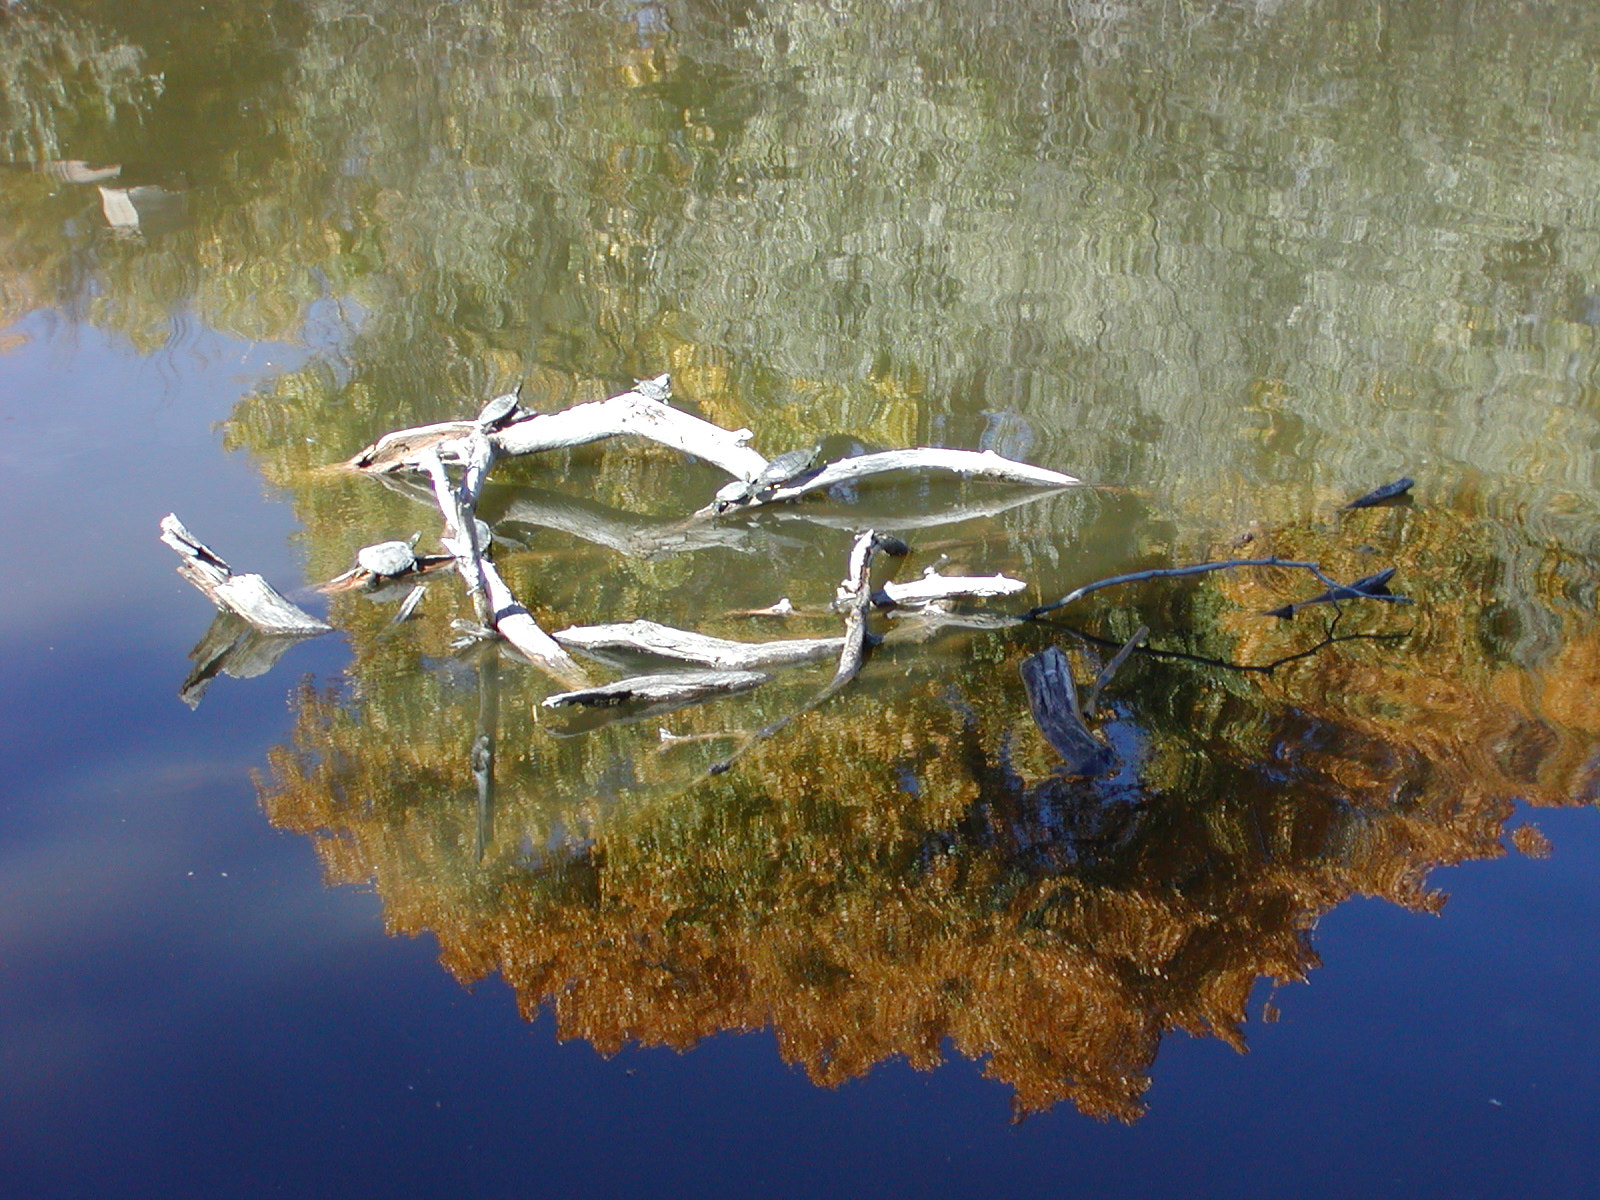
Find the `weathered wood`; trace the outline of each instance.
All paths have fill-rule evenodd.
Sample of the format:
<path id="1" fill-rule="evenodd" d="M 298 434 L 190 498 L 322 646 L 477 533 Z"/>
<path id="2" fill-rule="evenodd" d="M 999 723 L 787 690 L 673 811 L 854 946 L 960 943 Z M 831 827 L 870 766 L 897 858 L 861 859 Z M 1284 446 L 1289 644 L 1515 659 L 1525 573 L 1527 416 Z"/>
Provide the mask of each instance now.
<path id="1" fill-rule="evenodd" d="M 871 606 L 870 574 L 871 560 L 880 536 L 872 529 L 859 534 L 852 547 L 847 575 L 838 588 L 834 606 L 843 610 L 845 617 L 845 629 L 838 667 L 833 679 L 818 699 L 818 703 L 841 689 L 858 673 L 865 657 L 867 633 L 867 619 Z"/>
<path id="2" fill-rule="evenodd" d="M 469 587 L 482 624 L 495 630 L 524 657 L 570 687 L 580 687 L 590 682 L 582 667 L 556 642 L 518 601 L 477 542 L 476 519 L 464 495 L 474 498 L 481 483 L 494 454 L 483 434 L 474 431 L 464 448 L 469 457 L 462 491 L 458 492 L 451 484 L 436 448 L 431 447 L 420 454 L 420 464 L 432 481 L 436 499 L 446 522 L 446 534 L 441 543 L 456 556 L 457 567 Z"/>
<path id="3" fill-rule="evenodd" d="M 1115 764 L 1115 754 L 1088 730 L 1079 711 L 1077 696 L 1067 657 L 1061 649 L 1053 646 L 1024 660 L 1020 669 L 1033 718 L 1048 742 L 1062 758 L 1068 774 L 1092 776 L 1104 773 Z"/>
<path id="4" fill-rule="evenodd" d="M 868 648 L 867 618 L 872 607 L 870 576 L 872 557 L 878 549 L 900 557 L 909 549 L 898 539 L 867 530 L 858 535 L 852 546 L 846 574 L 837 591 L 834 606 L 844 612 L 845 627 L 836 670 L 828 684 L 797 710 L 751 733 L 727 756 L 710 767 L 708 773 L 714 775 L 724 773 L 750 749 L 773 736 L 804 714 L 817 708 L 848 685 L 860 671 Z"/>
<path id="5" fill-rule="evenodd" d="M 633 703 L 660 704 L 685 703 L 748 690 L 770 679 L 768 674 L 750 671 L 695 671 L 639 676 L 589 688 L 551 695 L 541 702 L 546 707 L 555 708 L 575 706 L 592 707 L 608 707 Z"/>
<path id="6" fill-rule="evenodd" d="M 565 647 L 594 651 L 632 649 L 666 658 L 698 663 L 724 670 L 746 670 L 816 661 L 839 653 L 844 643 L 844 638 L 798 639 L 753 643 L 724 639 L 674 628 L 646 620 L 636 620 L 631 622 L 591 626 L 578 626 L 556 631 L 552 636 Z"/>
<path id="7" fill-rule="evenodd" d="M 1082 481 L 1072 476 L 1004 458 L 995 452 L 919 447 L 850 457 L 834 461 L 792 483 L 761 492 L 744 500 L 706 506 L 694 515 L 702 517 L 743 510 L 765 504 L 781 503 L 844 483 L 880 474 L 907 471 L 943 470 L 966 476 L 973 476 L 1035 487 L 1057 489 L 1083 485 Z"/>
<path id="8" fill-rule="evenodd" d="M 1374 574 L 1358 579 L 1350 584 L 1332 587 L 1314 597 L 1266 611 L 1262 614 L 1290 620 L 1302 609 L 1325 603 L 1333 604 L 1337 608 L 1339 600 L 1350 601 L 1365 599 L 1372 599 L 1399 604 L 1412 604 L 1411 598 L 1393 594 L 1387 585 L 1396 572 L 1396 568 L 1391 567 Z"/>
<path id="9" fill-rule="evenodd" d="M 1374 489 L 1343 506 L 1343 512 L 1381 505 L 1407 495 L 1414 485 L 1414 480 L 1409 477 L 1404 477 Z"/>
<path id="10" fill-rule="evenodd" d="M 169 514 L 160 521 L 161 539 L 180 555 L 179 573 L 212 601 L 218 609 L 236 614 L 262 633 L 272 635 L 310 636 L 328 632 L 332 627 L 306 613 L 281 595 L 259 574 L 234 574 L 228 563 L 188 531 L 174 514 Z"/>
<path id="11" fill-rule="evenodd" d="M 746 445 L 751 435 L 749 430 L 729 431 L 669 405 L 656 397 L 666 392 L 669 378 L 662 376 L 605 400 L 585 403 L 552 413 L 534 413 L 521 416 L 486 434 L 477 421 L 454 421 L 392 432 L 353 456 L 345 466 L 370 473 L 422 468 L 421 455 L 430 449 L 447 459 L 458 461 L 472 437 L 487 437 L 495 456 L 510 457 L 574 447 L 625 434 L 637 435 L 703 459 L 739 478 L 753 479 L 765 468 L 768 460 Z"/>
<path id="12" fill-rule="evenodd" d="M 963 597 L 994 597 L 1014 594 L 1027 588 L 1026 582 L 998 574 L 991 576 L 941 576 L 931 566 L 919 580 L 903 583 L 888 581 L 874 595 L 874 601 L 881 606 L 895 605 L 902 607 L 922 606 L 935 601 Z"/>
<path id="13" fill-rule="evenodd" d="M 321 584 L 314 586 L 314 590 L 326 594 L 339 594 L 362 590 L 370 600 L 392 599 L 409 595 L 410 588 L 416 578 L 453 566 L 456 558 L 449 554 L 418 554 L 415 560 L 415 568 L 396 576 L 379 576 L 358 565 Z"/>
<path id="14" fill-rule="evenodd" d="M 451 482 L 436 447 L 430 447 L 419 454 L 419 465 L 430 477 L 438 507 L 445 520 L 446 528 L 441 543 L 454 557 L 458 571 L 466 583 L 479 622 L 486 626 L 494 626 L 492 609 L 488 597 L 482 553 L 477 550 L 473 514 Z"/>

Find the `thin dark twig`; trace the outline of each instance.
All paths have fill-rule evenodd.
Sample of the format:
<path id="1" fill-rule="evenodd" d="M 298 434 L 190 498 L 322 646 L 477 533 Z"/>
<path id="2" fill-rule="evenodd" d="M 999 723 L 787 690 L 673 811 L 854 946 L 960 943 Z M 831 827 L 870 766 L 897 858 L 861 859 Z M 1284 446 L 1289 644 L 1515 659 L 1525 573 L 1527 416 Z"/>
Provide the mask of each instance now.
<path id="1" fill-rule="evenodd" d="M 1309 657 L 1333 644 L 1363 640 L 1379 642 L 1399 641 L 1411 636 L 1414 630 L 1390 633 L 1362 633 L 1333 636 L 1330 627 L 1329 635 L 1308 649 L 1289 654 L 1265 664 L 1240 663 L 1214 657 L 1144 645 L 1136 648 L 1134 653 L 1157 659 L 1188 662 L 1242 672 L 1269 674 L 1277 668 L 1297 660 Z M 1109 648 L 1123 645 L 1120 641 L 1093 634 L 1076 627 L 1048 622 L 1041 623 L 1049 628 L 1056 629 L 1101 647 Z"/>
<path id="2" fill-rule="evenodd" d="M 1274 566 L 1306 570 L 1333 591 L 1343 587 L 1325 574 L 1317 563 L 1270 557 L 1269 558 L 1225 560 L 1176 568 L 1156 568 L 1102 579 L 1080 586 L 1054 602 L 1034 607 L 1021 614 L 1023 620 L 1032 620 L 1063 607 L 1103 588 L 1161 578 L 1171 578 L 1195 575 L 1242 567 Z"/>

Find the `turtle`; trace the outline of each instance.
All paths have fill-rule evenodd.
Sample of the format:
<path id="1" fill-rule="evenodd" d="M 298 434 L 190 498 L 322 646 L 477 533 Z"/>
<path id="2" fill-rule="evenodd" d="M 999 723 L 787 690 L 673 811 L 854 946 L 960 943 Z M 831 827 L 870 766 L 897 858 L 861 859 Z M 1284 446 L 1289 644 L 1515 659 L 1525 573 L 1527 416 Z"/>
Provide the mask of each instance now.
<path id="1" fill-rule="evenodd" d="M 485 404 L 475 419 L 480 428 L 485 431 L 489 431 L 509 422 L 519 409 L 520 386 L 514 391 L 495 397 Z"/>
<path id="2" fill-rule="evenodd" d="M 807 472 L 815 461 L 820 450 L 820 445 L 809 448 L 795 449 L 776 456 L 751 480 L 736 479 L 723 487 L 715 495 L 714 504 L 716 511 L 721 512 L 759 496 L 794 480 Z"/>
<path id="3" fill-rule="evenodd" d="M 413 550 L 420 537 L 420 533 L 412 535 L 409 541 L 393 540 L 370 545 L 359 549 L 356 557 L 359 567 L 380 578 L 401 575 L 415 568 L 417 561 Z"/>
<path id="4" fill-rule="evenodd" d="M 650 379 L 636 379 L 633 391 L 649 400 L 665 403 L 671 397 L 671 389 L 668 375 L 663 375 Z"/>

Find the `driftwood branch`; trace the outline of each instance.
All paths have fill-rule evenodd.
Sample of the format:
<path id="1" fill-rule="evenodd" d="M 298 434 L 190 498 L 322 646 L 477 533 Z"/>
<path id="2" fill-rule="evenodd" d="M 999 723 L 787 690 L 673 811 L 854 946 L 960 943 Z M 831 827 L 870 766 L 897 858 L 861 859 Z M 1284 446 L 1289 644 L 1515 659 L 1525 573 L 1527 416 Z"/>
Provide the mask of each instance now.
<path id="1" fill-rule="evenodd" d="M 845 629 L 835 674 L 826 686 L 797 710 L 751 734 L 725 758 L 711 766 L 709 774 L 716 775 L 727 771 L 735 761 L 759 743 L 768 739 L 804 714 L 817 708 L 848 685 L 860 671 L 868 648 L 867 621 L 872 605 L 870 576 L 872 555 L 879 549 L 898 557 L 909 552 L 904 543 L 869 530 L 859 534 L 852 547 L 847 573 L 838 590 L 834 606 L 844 609 Z"/>
<path id="2" fill-rule="evenodd" d="M 991 576 L 941 576 L 931 566 L 919 580 L 903 583 L 888 581 L 872 597 L 879 606 L 919 607 L 937 601 L 963 597 L 994 597 L 1014 594 L 1027 588 L 1026 582 L 998 574 Z"/>
<path id="3" fill-rule="evenodd" d="M 649 703 L 686 702 L 748 689 L 766 681 L 770 676 L 760 672 L 740 671 L 695 671 L 639 676 L 589 688 L 550 696 L 544 699 L 543 706 L 552 708 L 572 706 L 605 707 L 637 702 Z"/>
<path id="4" fill-rule="evenodd" d="M 256 574 L 235 574 L 228 563 L 188 531 L 174 514 L 169 514 L 160 521 L 161 540 L 180 555 L 179 573 L 212 601 L 219 610 L 236 614 L 262 634 L 306 637 L 328 632 L 332 627 L 306 613 L 279 594 L 264 578 Z"/>
<path id="5" fill-rule="evenodd" d="M 1115 754 L 1089 731 L 1080 712 L 1075 688 L 1066 654 L 1058 647 L 1052 647 L 1023 661 L 1020 668 L 1032 715 L 1045 738 L 1061 757 L 1069 774 L 1093 776 L 1105 773 L 1115 764 Z"/>
<path id="6" fill-rule="evenodd" d="M 420 464 L 433 481 L 435 495 L 446 522 L 445 547 L 455 555 L 458 567 L 471 592 L 483 626 L 493 628 L 527 659 L 569 686 L 584 686 L 589 680 L 579 664 L 542 629 L 526 608 L 518 602 L 478 542 L 477 521 L 466 499 L 476 500 L 476 491 L 468 491 L 469 484 L 479 489 L 494 452 L 483 434 L 475 428 L 466 439 L 471 456 L 460 493 L 452 486 L 435 446 L 421 452 Z"/>
<path id="7" fill-rule="evenodd" d="M 631 649 L 670 659 L 699 663 L 722 670 L 735 671 L 816 661 L 840 653 L 844 638 L 799 639 L 752 643 L 713 637 L 644 620 L 596 626 L 578 626 L 554 632 L 554 638 L 566 647 L 590 651 Z"/>
<path id="8" fill-rule="evenodd" d="M 487 434 L 476 420 L 446 422 L 388 433 L 347 461 L 346 467 L 370 473 L 421 469 L 421 455 L 430 448 L 446 459 L 457 459 L 463 442 L 475 435 L 486 437 L 497 457 L 511 457 L 577 446 L 625 434 L 640 436 L 700 458 L 739 478 L 754 479 L 766 466 L 767 460 L 746 445 L 751 435 L 748 430 L 728 431 L 665 403 L 668 380 L 663 376 L 605 400 L 581 404 L 553 413 L 524 415 Z"/>
<path id="9" fill-rule="evenodd" d="M 1113 657 L 1098 674 L 1083 708 L 1085 718 L 1093 718 L 1097 710 L 1100 695 L 1102 691 L 1133 652 L 1149 635 L 1149 627 L 1141 624 L 1132 636 L 1121 646 Z"/>
<path id="10" fill-rule="evenodd" d="M 1082 481 L 1071 476 L 1007 459 L 993 452 L 921 447 L 856 456 L 837 460 L 790 483 L 755 493 L 742 500 L 712 504 L 696 512 L 697 519 L 768 504 L 786 502 L 819 490 L 881 474 L 905 471 L 939 470 L 1035 487 L 1057 489 L 1082 485 Z"/>

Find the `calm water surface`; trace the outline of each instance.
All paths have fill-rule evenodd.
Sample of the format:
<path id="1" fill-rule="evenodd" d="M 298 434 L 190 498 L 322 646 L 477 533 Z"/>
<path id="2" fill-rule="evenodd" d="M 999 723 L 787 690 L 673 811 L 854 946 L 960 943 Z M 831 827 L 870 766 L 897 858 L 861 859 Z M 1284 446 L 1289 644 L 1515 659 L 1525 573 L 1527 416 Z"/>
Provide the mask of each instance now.
<path id="1" fill-rule="evenodd" d="M 0 1165 L 13 1192 L 37 1196 L 950 1195 L 1584 1197 L 1600 1192 L 1596 872 L 1600 872 L 1600 537 L 1600 16 L 1548 4 L 646 4 L 23 3 L 0 14 L 0 488 L 13 531 L 0 598 L 5 779 L 0 817 Z M 426 495 L 330 468 L 389 429 L 467 414 L 512 385 L 538 410 L 602 397 L 664 372 L 680 405 L 778 451 L 820 443 L 829 457 L 919 444 L 999 451 L 1094 485 L 1044 496 L 916 479 L 721 522 L 693 549 L 660 536 L 725 482 L 712 467 L 626 440 L 499 465 L 482 504 L 506 578 L 547 628 L 642 617 L 745 640 L 822 635 L 854 530 L 889 528 L 912 545 L 901 579 L 930 566 L 1026 579 L 1023 598 L 969 610 L 1012 613 L 1108 575 L 1236 556 L 1312 559 L 1343 580 L 1393 566 L 1402 603 L 1262 616 L 1317 589 L 1303 573 L 1264 568 L 1106 589 L 1038 623 L 989 630 L 892 622 L 858 682 L 709 780 L 704 773 L 746 733 L 803 706 L 832 667 L 789 668 L 749 694 L 634 722 L 573 720 L 539 705 L 559 685 L 527 665 L 451 643 L 471 605 L 440 576 L 409 623 L 392 625 L 396 598 L 316 592 L 368 542 L 440 531 Z M 243 570 L 260 571 L 338 631 L 206 684 L 193 673 L 211 615 L 155 536 L 169 510 Z M 1150 639 L 1109 684 L 1094 722 L 1119 764 L 1096 782 L 1065 780 L 1030 716 L 1018 665 L 1058 644 L 1084 683 L 1140 624 Z M 1402 474 L 1418 481 L 1405 502 L 1346 513 L 1343 503 Z M 492 803 L 475 789 L 469 749 L 491 725 L 497 745 Z M 788 595 L 794 616 L 749 616 Z"/>

